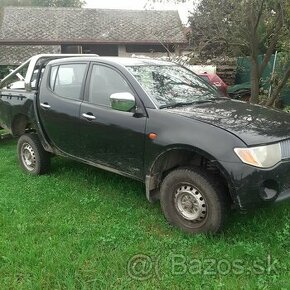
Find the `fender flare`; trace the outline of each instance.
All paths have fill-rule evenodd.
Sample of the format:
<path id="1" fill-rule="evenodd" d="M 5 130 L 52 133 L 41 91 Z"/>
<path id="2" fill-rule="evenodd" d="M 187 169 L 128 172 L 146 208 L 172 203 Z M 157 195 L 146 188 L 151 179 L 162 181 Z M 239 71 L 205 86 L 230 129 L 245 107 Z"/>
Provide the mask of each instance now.
<path id="1" fill-rule="evenodd" d="M 156 188 L 156 179 L 154 175 L 152 174 L 155 166 L 156 166 L 157 162 L 163 158 L 163 156 L 175 150 L 180 150 L 187 151 L 192 153 L 196 153 L 201 156 L 213 162 L 213 163 L 217 168 L 220 172 L 228 184 L 229 192 L 232 198 L 234 198 L 234 187 L 232 179 L 230 174 L 226 170 L 218 161 L 215 157 L 209 154 L 203 150 L 199 148 L 193 146 L 180 144 L 175 144 L 177 145 L 172 145 L 168 147 L 155 157 L 155 158 L 148 168 L 145 178 L 146 197 L 149 202 L 154 202 L 155 200 L 154 196 L 152 194 L 152 190 L 153 192 Z"/>

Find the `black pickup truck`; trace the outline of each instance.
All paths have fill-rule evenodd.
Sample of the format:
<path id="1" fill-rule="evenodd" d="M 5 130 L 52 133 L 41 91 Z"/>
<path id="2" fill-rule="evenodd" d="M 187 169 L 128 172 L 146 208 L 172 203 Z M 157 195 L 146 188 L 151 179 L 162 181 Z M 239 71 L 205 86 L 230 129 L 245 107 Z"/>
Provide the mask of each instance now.
<path id="1" fill-rule="evenodd" d="M 136 179 L 145 183 L 147 197 L 149 201 L 160 200 L 163 212 L 169 222 L 191 233 L 208 232 L 216 232 L 220 230 L 230 209 L 234 207 L 245 209 L 263 204 L 272 204 L 290 197 L 290 115 L 280 111 L 225 98 L 214 88 L 187 69 L 172 63 L 148 59 L 126 58 L 115 58 L 92 56 L 37 55 L 1 81 L 0 100 L 0 124 L 18 138 L 18 153 L 20 164 L 26 172 L 36 175 L 46 173 L 49 169 L 51 155 L 61 155 L 94 166 Z M 15 75 L 22 70 L 26 72 L 25 82 L 15 84 Z"/>

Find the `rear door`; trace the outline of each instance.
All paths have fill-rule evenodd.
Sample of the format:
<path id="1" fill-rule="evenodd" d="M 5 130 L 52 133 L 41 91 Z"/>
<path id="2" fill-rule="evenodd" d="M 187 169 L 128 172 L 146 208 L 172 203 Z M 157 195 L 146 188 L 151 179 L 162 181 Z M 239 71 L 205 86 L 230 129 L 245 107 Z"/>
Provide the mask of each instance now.
<path id="1" fill-rule="evenodd" d="M 38 103 L 40 118 L 44 130 L 53 145 L 60 150 L 70 155 L 79 156 L 78 143 L 79 145 L 79 132 L 78 128 L 80 123 L 79 116 L 80 108 L 83 96 L 85 80 L 88 68 L 88 63 L 82 62 L 77 63 L 73 62 L 71 63 L 61 63 L 50 66 L 45 73 L 44 80 L 48 79 L 47 83 L 41 85 L 41 89 Z"/>
<path id="2" fill-rule="evenodd" d="M 81 120 L 80 135 L 80 140 L 82 147 L 83 158 L 92 162 L 104 165 L 130 175 L 140 178 L 142 177 L 144 154 L 144 138 L 146 122 L 146 112 L 133 88 L 122 73 L 112 66 L 99 63 L 92 63 L 90 71 L 90 76 L 85 99 L 81 106 L 80 116 Z M 138 106 L 143 113 L 136 114 L 134 109 L 129 112 L 118 111 L 111 108 L 110 100 L 110 96 L 115 93 L 127 93 L 134 95 Z"/>

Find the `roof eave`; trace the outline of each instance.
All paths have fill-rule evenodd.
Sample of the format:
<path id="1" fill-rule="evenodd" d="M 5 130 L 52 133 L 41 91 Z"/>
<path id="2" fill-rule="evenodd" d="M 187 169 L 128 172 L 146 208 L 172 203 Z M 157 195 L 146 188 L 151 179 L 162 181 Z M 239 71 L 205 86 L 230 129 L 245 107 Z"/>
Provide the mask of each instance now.
<path id="1" fill-rule="evenodd" d="M 8 40 L 2 39 L 0 42 L 1 45 L 63 45 L 72 44 L 76 45 L 87 44 L 116 44 L 123 45 L 130 44 L 145 45 L 152 44 L 157 45 L 155 44 L 171 45 L 175 44 L 180 45 L 186 45 L 189 43 L 186 41 L 158 41 L 154 40 L 132 41 L 106 41 L 102 40 L 102 41 L 87 39 L 65 40 L 65 39 L 61 41 L 58 40 L 54 41 L 48 40 L 50 41 L 44 40 L 21 40 L 17 39 L 13 40 Z"/>

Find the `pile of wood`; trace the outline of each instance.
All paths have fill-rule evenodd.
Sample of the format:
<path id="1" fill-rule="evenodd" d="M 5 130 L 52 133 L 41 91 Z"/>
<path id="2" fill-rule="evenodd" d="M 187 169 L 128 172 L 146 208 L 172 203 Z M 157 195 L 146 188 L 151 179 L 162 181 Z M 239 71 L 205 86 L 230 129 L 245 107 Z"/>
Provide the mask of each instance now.
<path id="1" fill-rule="evenodd" d="M 221 58 L 217 58 L 210 61 L 215 64 L 217 68 L 216 73 L 229 85 L 234 85 L 235 83 L 237 67 L 237 62 L 236 58 L 230 58 L 225 57 Z"/>
<path id="2" fill-rule="evenodd" d="M 194 64 L 201 65 L 211 65 L 216 66 L 216 73 L 229 85 L 234 85 L 235 83 L 237 67 L 237 59 L 235 58 L 227 58 L 221 57 L 223 58 L 218 58 L 212 59 L 205 61 L 198 60 L 198 61 L 195 60 Z"/>
<path id="3" fill-rule="evenodd" d="M 226 83 L 229 85 L 233 85 L 235 84 L 236 72 L 237 66 L 235 65 L 228 65 L 224 64 L 226 65 L 217 65 L 217 73 L 224 81 Z"/>

